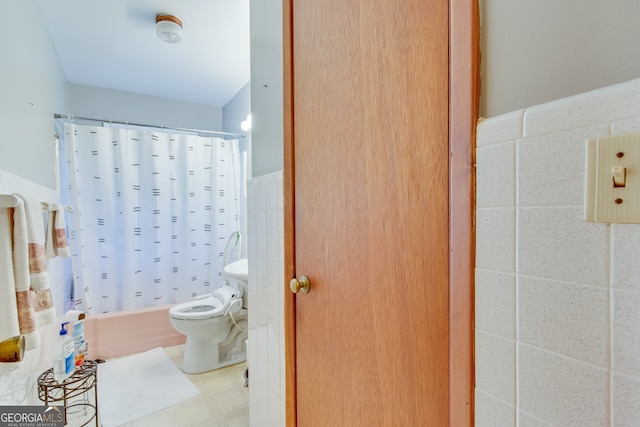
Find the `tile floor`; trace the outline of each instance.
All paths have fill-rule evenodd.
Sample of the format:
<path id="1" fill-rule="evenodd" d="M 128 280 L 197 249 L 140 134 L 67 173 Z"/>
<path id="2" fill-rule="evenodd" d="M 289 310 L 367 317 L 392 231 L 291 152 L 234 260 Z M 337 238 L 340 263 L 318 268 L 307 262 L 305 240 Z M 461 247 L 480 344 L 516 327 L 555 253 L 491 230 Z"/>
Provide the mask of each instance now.
<path id="1" fill-rule="evenodd" d="M 249 393 L 248 388 L 244 387 L 244 371 L 247 363 L 243 363 L 196 375 L 185 374 L 200 391 L 200 395 L 171 407 L 125 424 L 121 427 L 249 427 Z M 181 369 L 184 344 L 179 346 L 163 348 L 165 352 L 176 365 Z M 74 420 L 72 416 L 69 421 L 68 427 L 75 427 L 81 425 L 82 420 Z M 88 426 L 94 426 L 93 421 Z"/>

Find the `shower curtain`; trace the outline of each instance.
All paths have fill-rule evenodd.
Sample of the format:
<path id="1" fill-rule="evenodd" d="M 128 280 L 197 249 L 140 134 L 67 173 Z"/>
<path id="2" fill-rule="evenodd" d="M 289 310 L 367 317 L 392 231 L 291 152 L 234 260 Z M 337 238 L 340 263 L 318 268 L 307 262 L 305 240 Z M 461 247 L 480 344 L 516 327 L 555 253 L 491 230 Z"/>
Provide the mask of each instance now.
<path id="1" fill-rule="evenodd" d="M 240 179 L 238 141 L 212 137 L 113 127 L 86 126 L 66 123 L 64 138 L 69 200 L 75 211 L 69 225 L 69 241 L 72 251 L 74 301 L 77 309 L 95 313 L 102 313 L 185 301 L 197 295 L 210 292 L 223 283 L 222 272 L 222 258 L 226 242 L 231 233 L 239 229 L 239 203 Z"/>

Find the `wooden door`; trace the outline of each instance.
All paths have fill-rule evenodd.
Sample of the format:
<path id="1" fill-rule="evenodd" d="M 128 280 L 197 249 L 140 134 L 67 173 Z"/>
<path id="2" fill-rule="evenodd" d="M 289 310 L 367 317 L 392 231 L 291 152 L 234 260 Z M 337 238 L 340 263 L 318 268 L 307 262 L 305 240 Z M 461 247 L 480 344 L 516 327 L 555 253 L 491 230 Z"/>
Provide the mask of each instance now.
<path id="1" fill-rule="evenodd" d="M 303 426 L 428 426 L 471 425 L 471 262 L 471 249 L 462 254 L 468 274 L 461 279 L 463 308 L 453 306 L 450 294 L 457 295 L 451 280 L 452 250 L 470 248 L 471 128 L 469 124 L 462 162 L 451 161 L 456 148 L 451 145 L 450 111 L 457 98 L 450 93 L 450 12 L 447 0 L 351 0 L 290 0 L 285 3 L 285 257 L 287 278 L 304 274 L 312 281 L 309 294 L 286 294 L 287 386 L 287 424 Z M 461 209 L 450 193 L 453 174 L 450 164 L 467 172 L 462 174 L 464 236 L 457 242 L 451 218 Z M 456 368 L 467 372 L 463 382 L 452 382 Z M 466 338 L 450 338 L 457 325 Z"/>

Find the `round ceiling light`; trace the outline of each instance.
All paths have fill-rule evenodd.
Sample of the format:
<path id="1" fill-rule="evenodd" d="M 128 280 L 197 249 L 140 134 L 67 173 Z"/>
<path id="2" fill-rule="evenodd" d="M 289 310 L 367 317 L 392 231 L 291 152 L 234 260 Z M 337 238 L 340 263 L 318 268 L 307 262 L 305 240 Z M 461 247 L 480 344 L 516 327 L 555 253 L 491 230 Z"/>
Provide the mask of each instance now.
<path id="1" fill-rule="evenodd" d="M 162 14 L 158 14 L 156 17 L 156 35 L 161 40 L 168 43 L 179 43 L 182 39 L 182 27 L 183 29 L 182 21 L 178 18 L 172 15 Z"/>

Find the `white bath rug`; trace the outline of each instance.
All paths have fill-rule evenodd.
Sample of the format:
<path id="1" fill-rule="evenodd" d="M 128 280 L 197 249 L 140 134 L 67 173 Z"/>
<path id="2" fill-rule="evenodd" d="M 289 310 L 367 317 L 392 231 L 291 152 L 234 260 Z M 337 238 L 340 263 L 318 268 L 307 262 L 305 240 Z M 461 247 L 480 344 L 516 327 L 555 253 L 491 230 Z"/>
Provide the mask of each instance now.
<path id="1" fill-rule="evenodd" d="M 146 352 L 120 358 L 98 365 L 98 387 L 99 417 L 103 427 L 116 427 L 136 419 L 171 406 L 200 394 L 199 390 L 192 383 L 176 366 L 160 347 Z"/>

